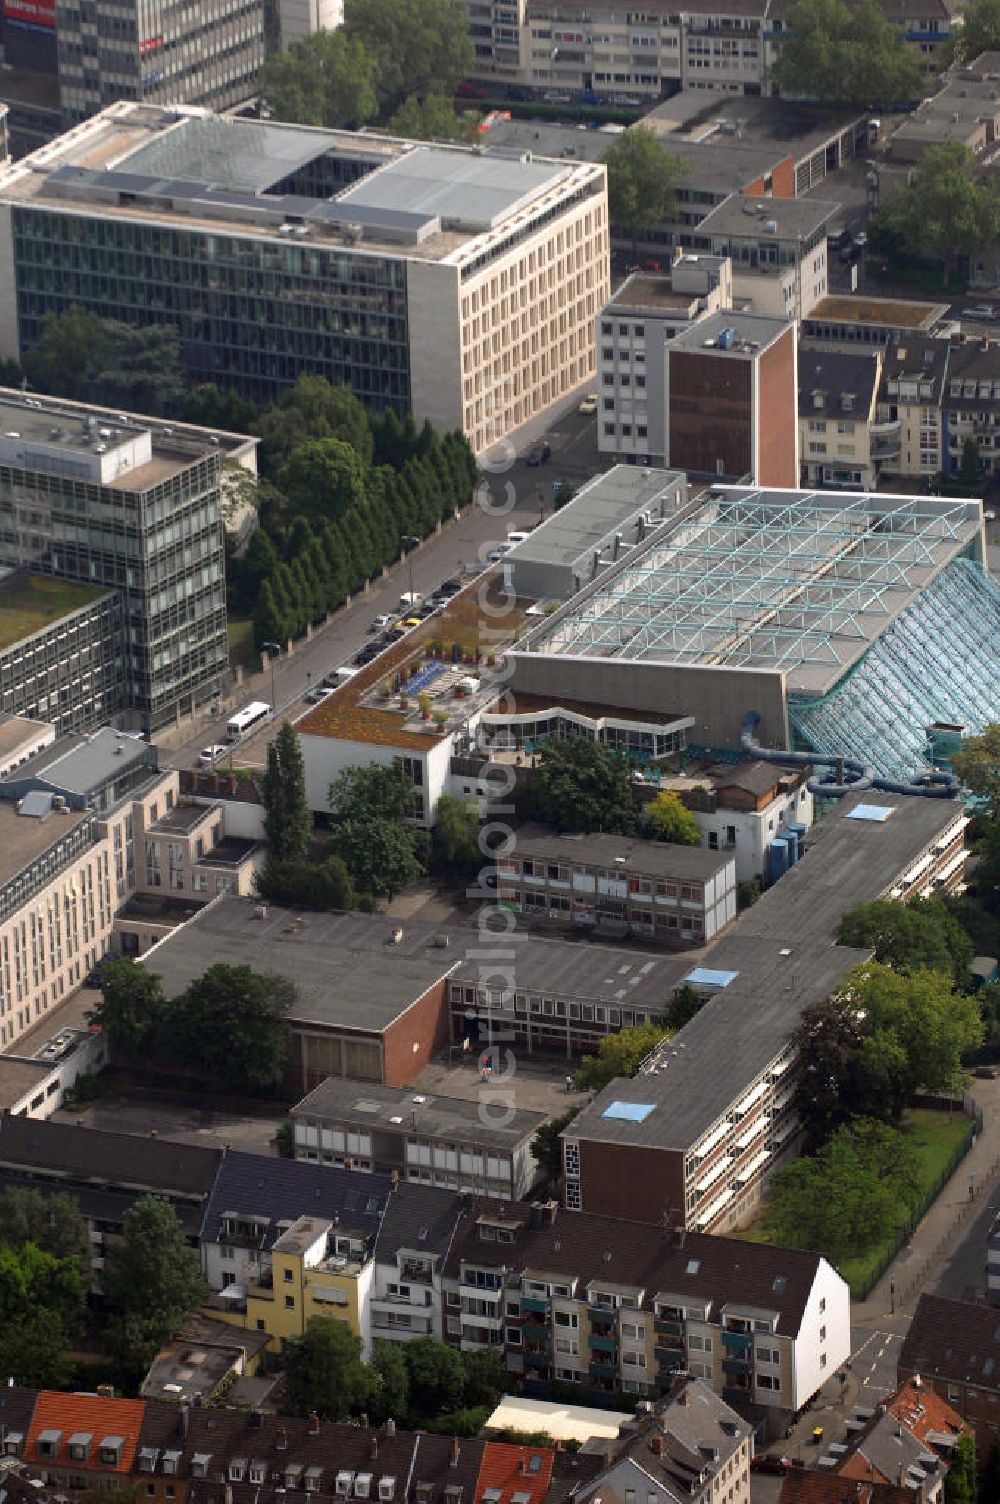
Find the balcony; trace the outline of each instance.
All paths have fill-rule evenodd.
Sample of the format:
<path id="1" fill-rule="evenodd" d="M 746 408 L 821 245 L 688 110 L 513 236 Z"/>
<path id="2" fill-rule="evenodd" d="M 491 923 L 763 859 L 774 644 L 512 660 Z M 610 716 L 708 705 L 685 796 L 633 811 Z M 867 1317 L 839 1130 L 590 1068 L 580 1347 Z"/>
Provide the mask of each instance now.
<path id="1" fill-rule="evenodd" d="M 589 1372 L 592 1379 L 615 1381 L 618 1377 L 618 1369 L 615 1363 L 603 1361 L 590 1362 Z"/>
<path id="2" fill-rule="evenodd" d="M 613 1325 L 618 1314 L 614 1307 L 588 1305 L 588 1318 L 592 1324 Z"/>
<path id="3" fill-rule="evenodd" d="M 550 1356 L 547 1351 L 537 1351 L 525 1350 L 523 1353 L 523 1361 L 525 1368 L 529 1368 L 536 1371 L 549 1368 Z"/>
<path id="4" fill-rule="evenodd" d="M 724 1386 L 722 1392 L 722 1397 L 725 1402 L 731 1405 L 738 1406 L 748 1404 L 751 1398 L 751 1391 L 747 1388 Z"/>
<path id="5" fill-rule="evenodd" d="M 675 1364 L 685 1358 L 685 1348 L 679 1340 L 675 1343 L 667 1343 L 655 1342 L 654 1353 L 657 1359 L 661 1361 Z"/>
<path id="6" fill-rule="evenodd" d="M 749 1333 L 745 1334 L 726 1330 L 722 1332 L 722 1342 L 724 1347 L 735 1353 L 748 1354 L 750 1349 L 751 1337 Z"/>
<path id="7" fill-rule="evenodd" d="M 751 1367 L 749 1359 L 728 1357 L 724 1357 L 722 1361 L 723 1372 L 727 1374 L 738 1375 L 748 1375 Z"/>
<path id="8" fill-rule="evenodd" d="M 683 1337 L 683 1324 L 681 1321 L 663 1318 L 656 1318 L 654 1321 L 654 1331 L 658 1334 L 665 1334 L 679 1337 Z"/>
<path id="9" fill-rule="evenodd" d="M 541 1343 L 548 1343 L 551 1336 L 550 1328 L 545 1325 L 535 1322 L 524 1322 L 522 1329 L 524 1339 Z"/>
<path id="10" fill-rule="evenodd" d="M 596 1335 L 591 1333 L 588 1339 L 588 1345 L 592 1350 L 612 1354 L 616 1352 L 617 1348 L 617 1339 L 613 1336 Z"/>
<path id="11" fill-rule="evenodd" d="M 521 1307 L 523 1312 L 527 1312 L 541 1314 L 548 1314 L 549 1308 L 549 1300 L 544 1298 L 521 1296 Z"/>

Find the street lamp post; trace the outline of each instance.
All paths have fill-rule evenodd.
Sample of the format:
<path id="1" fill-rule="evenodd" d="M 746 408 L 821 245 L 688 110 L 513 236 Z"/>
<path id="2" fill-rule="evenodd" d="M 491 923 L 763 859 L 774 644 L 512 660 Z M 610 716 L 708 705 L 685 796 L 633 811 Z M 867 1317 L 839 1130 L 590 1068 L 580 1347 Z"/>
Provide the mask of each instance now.
<path id="1" fill-rule="evenodd" d="M 412 550 L 420 544 L 420 539 L 414 535 L 403 535 L 401 541 L 404 547 L 407 551 L 407 557 L 409 581 L 410 606 L 412 610 L 414 603 L 413 578 L 412 565 Z"/>

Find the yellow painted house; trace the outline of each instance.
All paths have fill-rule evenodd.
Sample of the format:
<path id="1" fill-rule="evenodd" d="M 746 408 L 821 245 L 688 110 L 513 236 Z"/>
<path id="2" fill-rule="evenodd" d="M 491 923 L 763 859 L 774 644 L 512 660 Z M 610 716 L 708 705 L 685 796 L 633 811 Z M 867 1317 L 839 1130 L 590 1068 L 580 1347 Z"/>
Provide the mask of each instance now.
<path id="1" fill-rule="evenodd" d="M 265 1264 L 239 1293 L 246 1298 L 219 1302 L 213 1314 L 248 1329 L 269 1333 L 269 1348 L 278 1353 L 286 1339 L 302 1335 L 310 1319 L 316 1315 L 344 1320 L 355 1334 L 363 1338 L 366 1354 L 370 1344 L 364 1321 L 374 1265 L 372 1241 L 329 1220 L 311 1216 L 300 1216 L 274 1241 L 269 1266 Z"/>

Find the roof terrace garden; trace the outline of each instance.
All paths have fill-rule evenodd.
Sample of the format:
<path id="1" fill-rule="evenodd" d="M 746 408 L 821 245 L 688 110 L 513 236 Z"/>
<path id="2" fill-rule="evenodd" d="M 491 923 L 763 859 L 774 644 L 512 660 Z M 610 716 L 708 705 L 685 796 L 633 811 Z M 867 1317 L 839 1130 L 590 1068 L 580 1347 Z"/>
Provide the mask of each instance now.
<path id="1" fill-rule="evenodd" d="M 23 572 L 19 572 L 0 578 L 0 651 L 37 632 L 74 611 L 89 605 L 107 593 L 106 589 L 60 580 L 52 577 Z"/>

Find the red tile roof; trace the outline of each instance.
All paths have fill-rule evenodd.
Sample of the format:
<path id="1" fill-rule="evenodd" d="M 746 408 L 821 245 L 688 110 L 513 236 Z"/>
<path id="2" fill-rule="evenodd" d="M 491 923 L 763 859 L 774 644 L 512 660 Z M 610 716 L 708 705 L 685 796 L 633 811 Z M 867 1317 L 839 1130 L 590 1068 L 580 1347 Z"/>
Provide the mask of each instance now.
<path id="1" fill-rule="evenodd" d="M 38 1394 L 23 1455 L 26 1461 L 82 1469 L 127 1474 L 132 1467 L 145 1410 L 145 1402 L 80 1394 L 43 1391 Z M 92 1437 L 86 1461 L 69 1457 L 68 1440 L 75 1433 L 87 1433 Z M 99 1450 L 104 1439 L 111 1436 L 123 1438 L 117 1464 L 101 1461 Z M 59 1432 L 58 1450 L 53 1453 L 39 1454 L 38 1437 L 45 1431 Z"/>
<path id="2" fill-rule="evenodd" d="M 778 1504 L 914 1504 L 913 1490 L 893 1484 L 874 1483 L 869 1480 L 858 1480 L 857 1492 L 852 1488 L 846 1497 L 842 1473 L 838 1476 L 795 1468 L 785 1475 Z"/>
<path id="3" fill-rule="evenodd" d="M 500 1490 L 500 1497 L 495 1504 L 510 1504 L 514 1494 L 528 1494 L 531 1504 L 543 1504 L 552 1474 L 554 1454 L 551 1448 L 536 1448 L 516 1444 L 487 1441 L 476 1487 L 475 1504 L 483 1504 L 485 1489 Z"/>
<path id="4" fill-rule="evenodd" d="M 911 1378 L 901 1384 L 896 1394 L 887 1404 L 888 1410 L 914 1435 L 922 1442 L 926 1442 L 928 1432 L 953 1432 L 959 1435 L 965 1428 L 962 1418 L 946 1401 L 933 1390 Z"/>

